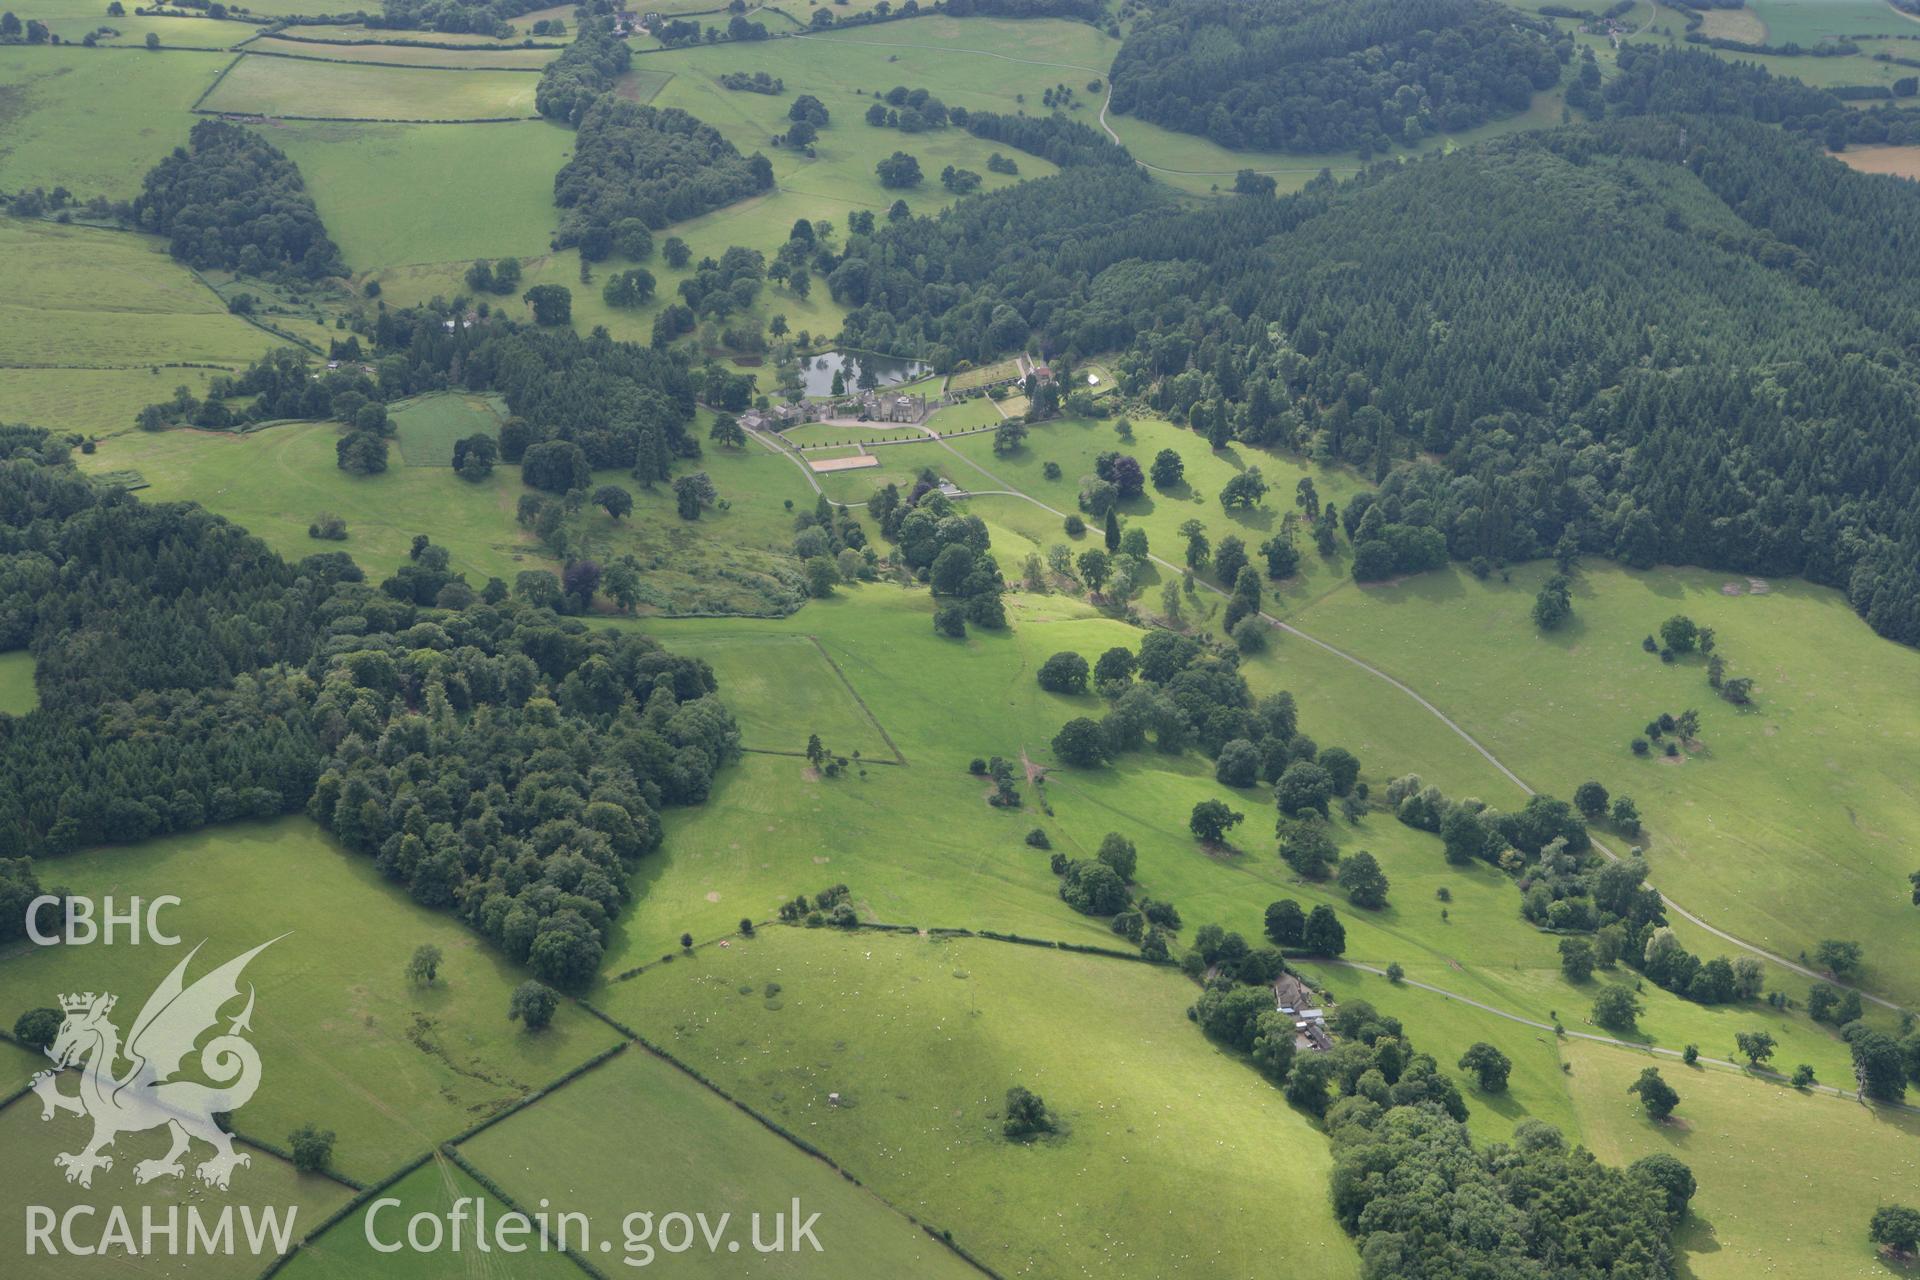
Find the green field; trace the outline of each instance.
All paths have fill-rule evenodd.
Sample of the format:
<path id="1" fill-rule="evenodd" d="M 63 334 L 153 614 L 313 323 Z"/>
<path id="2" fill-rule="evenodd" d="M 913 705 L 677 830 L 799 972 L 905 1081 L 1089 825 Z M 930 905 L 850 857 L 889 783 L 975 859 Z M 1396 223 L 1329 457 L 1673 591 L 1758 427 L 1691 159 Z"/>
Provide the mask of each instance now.
<path id="1" fill-rule="evenodd" d="M 1331 1218 L 1325 1194 L 1329 1153 L 1323 1139 L 1256 1074 L 1214 1050 L 1183 1016 L 1194 988 L 1176 973 L 1118 961 L 998 943 L 775 928 L 615 986 L 604 997 L 610 1009 L 748 1103 L 825 1151 L 875 1191 L 953 1238 L 1000 1274 L 1250 1275 L 1273 1263 L 1275 1205 L 1286 1206 L 1288 1275 L 1356 1276 L 1359 1261 Z M 1067 1124 L 1066 1136 L 1022 1146 L 1000 1137 L 998 1119 L 1005 1090 L 1016 1083 L 1038 1091 Z"/>
<path id="2" fill-rule="evenodd" d="M 39 702 L 35 684 L 35 659 L 27 650 L 14 650 L 0 654 L 0 713 L 23 716 L 34 710 Z"/>
<path id="3" fill-rule="evenodd" d="M 522 570 L 560 566 L 514 518 L 521 488 L 517 466 L 503 465 L 478 484 L 461 478 L 443 463 L 408 460 L 406 412 L 402 411 L 400 446 L 389 449 L 389 470 L 377 476 L 354 476 L 338 469 L 334 452 L 341 428 L 331 423 L 287 423 L 243 435 L 179 430 L 156 433 L 129 431 L 101 443 L 96 453 L 79 459 L 90 473 L 137 470 L 152 484 L 142 495 L 156 501 L 192 499 L 240 523 L 290 559 L 343 549 L 378 580 L 407 560 L 413 536 L 426 531 L 476 588 L 495 575 L 510 583 Z M 634 494 L 634 513 L 616 524 L 598 507 L 586 507 L 570 521 L 576 553 L 602 559 L 631 553 L 645 570 L 643 606 L 649 612 L 775 612 L 797 601 L 791 518 L 781 502 L 807 503 L 812 495 L 790 461 L 752 445 L 748 450 L 713 449 L 686 470 L 705 469 L 731 508 L 707 511 L 695 524 L 678 519 L 669 487 L 643 488 L 624 472 L 601 472 L 594 484 L 618 484 Z M 471 431 L 474 419 L 442 420 L 427 400 L 432 426 L 421 425 L 434 450 Z M 343 516 L 350 536 L 344 544 L 313 540 L 306 528 L 322 512 Z"/>
<path id="4" fill-rule="evenodd" d="M 157 433 L 128 432 L 100 443 L 97 453 L 80 459 L 89 472 L 137 469 L 153 486 L 141 495 L 151 501 L 193 500 L 238 522 L 291 560 L 325 551 L 346 550 L 375 578 L 383 577 L 407 559 L 413 535 L 426 531 L 450 552 L 455 571 L 465 573 L 476 587 L 495 575 L 510 582 L 521 569 L 551 566 L 528 533 L 513 521 L 520 489 L 516 468 L 498 468 L 492 477 L 474 486 L 443 466 L 409 466 L 390 449 L 390 470 L 370 478 L 339 471 L 334 452 L 341 428 L 331 423 L 292 423 L 244 435 L 177 430 Z M 309 538 L 306 527 L 322 512 L 338 513 L 348 521 L 349 539 L 343 544 Z"/>
<path id="5" fill-rule="evenodd" d="M 561 1009 L 550 1029 L 533 1036 L 505 1017 L 509 993 L 525 976 L 448 914 L 421 908 L 384 880 L 370 860 L 347 854 L 304 818 L 210 828 L 196 834 L 41 861 L 40 874 L 81 894 L 182 898 L 163 920 L 184 944 L 177 954 L 150 945 L 46 948 L 17 943 L 0 955 L 0 1008 L 11 1018 L 72 990 L 110 990 L 119 995 L 127 1019 L 190 946 L 206 941 L 192 974 L 284 933 L 248 967 L 246 978 L 259 992 L 252 1033 L 264 1066 L 259 1093 L 236 1117 L 236 1130 L 280 1145 L 303 1122 L 336 1131 L 335 1167 L 364 1181 L 376 1178 L 566 1072 L 616 1040 L 607 1028 L 568 1007 Z M 439 981 L 428 989 L 409 984 L 402 969 L 415 947 L 438 945 L 446 955 Z"/>
<path id="6" fill-rule="evenodd" d="M 857 751 L 869 759 L 892 760 L 893 754 L 875 723 L 811 637 L 789 633 L 719 632 L 674 636 L 673 651 L 704 659 L 712 665 L 741 728 L 743 746 L 754 751 L 803 752 L 810 734 L 818 733 L 827 747 L 841 756 Z"/>
<path id="7" fill-rule="evenodd" d="M 614 91 L 618 96 L 630 100 L 645 103 L 651 102 L 674 77 L 673 71 L 660 67 L 650 67 L 644 64 L 638 64 L 616 81 Z"/>
<path id="8" fill-rule="evenodd" d="M 1896 36 L 1920 34 L 1920 21 L 1904 15 L 1880 0 L 1747 0 L 1747 5 L 1767 29 L 1767 42 L 1776 46 L 1791 43 L 1809 46 L 1841 37 L 1886 35 Z"/>
<path id="9" fill-rule="evenodd" d="M 776 190 L 672 226 L 698 259 L 739 244 L 772 255 L 798 218 L 831 220 L 842 237 L 851 209 L 885 210 L 902 195 L 915 211 L 928 212 L 952 203 L 937 176 L 949 163 L 981 173 L 989 190 L 1017 180 L 986 172 L 985 161 L 997 148 L 956 128 L 916 135 L 869 127 L 862 118 L 871 96 L 896 84 L 928 88 L 950 105 L 1014 113 L 1060 79 L 1082 75 L 1053 63 L 1094 56 L 1109 60 L 1115 42 L 1082 24 L 927 18 L 890 31 L 910 32 L 913 43 L 880 43 L 863 32 L 675 50 L 639 59 L 633 97 L 689 112 L 719 130 L 744 153 L 764 152 L 775 168 Z M 521 239 L 493 250 L 478 243 L 470 254 L 425 256 L 412 246 L 432 242 L 393 227 L 384 234 L 407 237 L 407 250 L 355 255 L 353 235 L 341 239 L 357 269 L 378 266 L 384 297 L 397 306 L 465 291 L 461 279 L 473 255 L 529 251 L 535 223 L 543 239 L 555 224 L 549 207 L 542 222 L 530 210 L 512 217 Z M 574 325 L 583 332 L 602 324 L 616 337 L 646 342 L 655 313 L 677 297 L 676 287 L 689 272 L 670 269 L 656 256 L 644 265 L 659 279 L 654 302 L 629 311 L 604 304 L 597 275 L 625 266 L 619 259 L 595 266 L 596 281 L 582 285 L 578 254 L 570 250 L 531 258 L 525 265 L 525 285 L 556 283 L 572 290 Z M 752 310 L 762 321 L 781 313 L 795 332 L 836 333 L 845 313 L 817 281 L 804 301 L 782 286 L 766 286 Z M 833 116 L 810 157 L 769 142 L 784 127 L 792 97 L 803 92 L 819 96 Z M 928 180 L 905 194 L 881 187 L 872 166 L 896 148 L 915 154 Z M 729 71 L 764 71 L 785 81 L 785 94 L 765 95 L 722 90 L 715 77 Z M 1045 160 L 1020 154 L 1021 178 L 1054 172 Z M 485 165 L 464 180 L 492 185 Z M 318 182 L 323 214 L 332 198 Z M 550 185 L 541 183 L 536 194 L 550 200 Z"/>
<path id="10" fill-rule="evenodd" d="M 0 1251 L 12 1260 L 28 1257 L 25 1206 L 44 1206 L 59 1215 L 75 1205 L 99 1205 L 93 1216 L 77 1218 L 76 1243 L 97 1244 L 108 1204 L 123 1206 L 138 1232 L 141 1207 L 153 1207 L 163 1224 L 168 1207 L 197 1208 L 202 1215 L 214 1215 L 230 1203 L 236 1210 L 234 1253 L 184 1256 L 186 1223 L 181 1220 L 182 1257 L 139 1257 L 115 1248 L 93 1257 L 60 1251 L 50 1259 L 43 1253 L 22 1264 L 36 1280 L 89 1280 L 96 1277 L 213 1277 L 217 1280 L 246 1280 L 257 1275 L 274 1254 L 271 1246 L 258 1256 L 247 1248 L 239 1211 L 294 1213 L 295 1238 L 344 1204 L 354 1194 L 347 1187 L 326 1178 L 296 1173 L 289 1162 L 257 1148 L 247 1152 L 251 1163 L 233 1172 L 229 1194 L 209 1193 L 195 1181 L 190 1164 L 183 1179 L 162 1178 L 137 1187 L 132 1172 L 136 1161 L 163 1156 L 169 1143 L 163 1130 L 124 1134 L 113 1147 L 113 1169 L 96 1172 L 91 1190 L 68 1182 L 53 1160 L 56 1153 L 80 1151 L 89 1132 L 85 1120 L 62 1114 L 43 1124 L 39 1099 L 30 1095 L 0 1110 L 0 1148 L 7 1152 L 7 1167 L 0 1175 L 0 1189 L 15 1211 L 0 1216 Z M 186 1160 L 197 1162 L 211 1154 L 211 1148 L 198 1144 Z M 70 1073 L 62 1081 L 61 1090 L 71 1096 L 76 1088 Z"/>
<path id="11" fill-rule="evenodd" d="M 1699 1183 L 1690 1218 L 1677 1237 L 1690 1273 L 1701 1280 L 1759 1275 L 1884 1278 L 1903 1274 L 1876 1257 L 1861 1224 L 1878 1204 L 1909 1202 L 1920 1175 L 1920 1118 L 1733 1076 L 1660 1063 L 1663 1075 L 1682 1097 L 1674 1117 L 1661 1126 L 1650 1123 L 1625 1089 L 1648 1063 L 1634 1054 L 1577 1045 L 1570 1050 L 1571 1084 L 1585 1142 L 1604 1160 L 1623 1164 L 1652 1153 L 1668 1152 L 1690 1165 Z"/>
<path id="12" fill-rule="evenodd" d="M 257 35 L 261 28 L 251 24 L 192 16 L 142 15 L 130 10 L 120 17 L 105 17 L 106 5 L 84 0 L 54 0 L 49 4 L 36 3 L 27 8 L 30 15 L 46 23 L 50 30 L 66 42 L 77 45 L 90 33 L 95 35 L 98 44 L 106 46 L 143 46 L 148 33 L 156 35 L 165 49 L 226 50 Z"/>
<path id="13" fill-rule="evenodd" d="M 955 373 L 948 380 L 950 390 L 959 391 L 1001 382 L 1018 377 L 1021 371 L 1018 360 L 1007 359 Z"/>
<path id="14" fill-rule="evenodd" d="M 270 135 L 299 165 L 329 231 L 354 271 L 366 273 L 414 263 L 457 261 L 441 291 L 450 297 L 467 291 L 461 278 L 473 258 L 543 254 L 557 222 L 550 183 L 571 145 L 571 132 L 543 120 L 469 126 L 296 123 L 277 126 Z M 523 181 L 499 182 L 501 171 L 525 176 Z M 417 198 L 423 190 L 434 194 L 430 201 Z"/>
<path id="15" fill-rule="evenodd" d="M 1123 521 L 1146 529 L 1153 554 L 1181 564 L 1184 544 L 1176 530 L 1188 519 L 1200 519 L 1213 543 L 1230 534 L 1241 538 L 1251 549 L 1278 531 L 1282 514 L 1293 509 L 1295 487 L 1301 477 L 1311 475 L 1322 499 L 1341 503 L 1359 487 L 1350 473 L 1316 466 L 1237 444 L 1215 451 L 1196 433 L 1150 418 L 1132 418 L 1134 442 L 1121 442 L 1112 421 L 1063 418 L 1033 427 L 1022 447 L 1007 455 L 995 455 L 991 433 L 952 441 L 942 470 L 964 488 L 991 490 L 1012 487 L 1062 512 L 1075 512 L 1081 480 L 1094 473 L 1096 455 L 1115 450 L 1135 455 L 1146 467 L 1161 449 L 1174 448 L 1185 464 L 1185 483 L 1165 493 L 1148 486 L 1142 496 L 1121 504 Z M 1020 498 L 982 498 L 972 508 L 1017 530 L 1040 546 L 1067 541 L 1060 518 Z M 1255 465 L 1272 488 L 1263 507 L 1229 514 L 1221 509 L 1216 496 L 1228 479 Z M 1300 591 L 1314 591 L 1334 575 L 1304 540 L 1303 576 L 1289 586 Z M 1048 480 L 1043 469 L 1049 461 L 1060 466 L 1060 479 Z"/>
<path id="16" fill-rule="evenodd" d="M 290 1280 L 360 1280 L 372 1274 L 404 1280 L 466 1280 L 477 1272 L 494 1280 L 578 1280 L 580 1269 L 560 1253 L 532 1250 L 509 1258 L 498 1253 L 483 1255 L 471 1248 L 461 1252 L 419 1253 L 406 1248 L 397 1253 L 377 1253 L 367 1239 L 366 1209 L 345 1218 L 316 1241 L 303 1247 L 280 1273 Z M 416 1213 L 446 1214 L 458 1198 L 482 1199 L 487 1222 L 496 1222 L 507 1209 L 453 1162 L 438 1156 L 381 1193 L 402 1203 L 375 1211 L 373 1229 L 383 1245 L 404 1239 L 405 1222 Z"/>
<path id="17" fill-rule="evenodd" d="M 1303 629 L 1358 653 L 1423 690 L 1535 786 L 1564 795 L 1589 777 L 1636 797 L 1647 823 L 1654 878 L 1666 891 L 1720 926 L 1791 957 L 1824 937 L 1854 938 L 1867 944 L 1867 985 L 1910 1003 L 1920 991 L 1920 974 L 1909 961 L 1913 922 L 1906 881 L 1915 838 L 1913 762 L 1920 749 L 1913 691 L 1920 687 L 1920 655 L 1875 637 L 1834 592 L 1785 580 L 1761 596 L 1745 592 L 1746 579 L 1690 569 L 1636 574 L 1594 561 L 1579 576 L 1574 624 L 1548 638 L 1538 634 L 1524 617 L 1545 566 L 1517 570 L 1511 586 L 1450 569 L 1391 587 L 1343 585 L 1291 615 Z M 1640 640 L 1677 612 L 1714 627 L 1730 669 L 1758 680 L 1756 707 L 1743 712 L 1713 697 L 1698 656 L 1669 666 L 1641 650 Z M 1657 756 L 1636 759 L 1626 747 L 1649 719 L 1668 708 L 1702 710 L 1706 749 L 1676 766 Z M 1731 581 L 1743 594 L 1722 594 Z"/>
<path id="18" fill-rule="evenodd" d="M 141 407 L 170 397 L 175 387 L 185 384 L 195 396 L 203 396 L 216 370 L 178 367 L 111 369 L 16 368 L 0 366 L 0 419 L 89 434 L 120 432 L 130 427 Z"/>
<path id="19" fill-rule="evenodd" d="M 847 444 L 862 444 L 891 440 L 925 440 L 925 435 L 918 428 L 877 424 L 848 425 L 844 424 L 814 423 L 792 428 L 780 433 L 785 440 L 800 448 L 816 448 Z"/>
<path id="20" fill-rule="evenodd" d="M 454 393 L 435 393 L 392 404 L 390 409 L 400 452 L 409 467 L 452 466 L 453 449 L 458 440 L 480 433 L 495 438 L 506 413 L 504 405 L 497 396 Z"/>
<path id="21" fill-rule="evenodd" d="M 291 30 L 294 42 L 303 37 L 310 43 L 324 41 L 389 44 L 399 48 L 418 49 L 420 44 L 469 46 L 476 49 L 502 51 L 511 50 L 520 42 L 530 39 L 541 45 L 567 43 L 576 35 L 573 7 L 560 6 L 546 10 L 522 15 L 514 20 L 515 32 L 504 40 L 477 33 L 399 30 L 348 23 L 301 24 Z M 559 18 L 569 25 L 565 35 L 535 37 L 530 33 L 533 23 L 543 18 Z"/>
<path id="22" fill-rule="evenodd" d="M 929 420 L 928 424 L 943 435 L 997 425 L 1005 417 L 990 399 L 978 397 L 938 410 Z"/>
<path id="23" fill-rule="evenodd" d="M 537 70 L 557 56 L 557 49 L 502 47 L 480 44 L 461 49 L 443 49 L 397 44 L 321 44 L 308 40 L 284 39 L 270 36 L 251 41 L 246 50 L 251 56 L 279 55 L 299 60 L 411 67 L 489 70 L 510 69 Z"/>
<path id="24" fill-rule="evenodd" d="M 781 1277 L 839 1277 L 856 1267 L 861 1274 L 960 1277 L 979 1274 L 871 1191 L 855 1186 L 825 1164 L 781 1140 L 693 1078 L 637 1046 L 463 1145 L 463 1154 L 524 1205 L 552 1201 L 555 1212 L 574 1210 L 588 1214 L 596 1236 L 612 1236 L 614 1260 L 662 1264 L 673 1275 L 732 1276 L 746 1273 L 740 1259 L 727 1251 L 648 1255 L 626 1250 L 622 1222 L 630 1212 L 702 1212 L 711 1224 L 729 1213 L 736 1250 L 747 1250 L 754 1215 L 770 1220 L 798 1198 L 805 1214 L 818 1212 L 820 1250 L 769 1255 L 751 1264 L 751 1274 Z M 623 1131 L 645 1141 L 610 1140 L 608 1118 L 617 1116 Z M 767 1221 L 761 1239 L 770 1241 L 773 1227 Z"/>
<path id="25" fill-rule="evenodd" d="M 204 110 L 223 113 L 325 119 L 400 121 L 466 121 L 531 117 L 537 76 L 503 71 L 428 70 L 244 56 L 201 105 Z"/>
<path id="26" fill-rule="evenodd" d="M 0 256 L 9 262 L 10 293 L 0 304 L 0 363 L 17 366 L 128 367 L 190 362 L 239 367 L 281 344 L 279 340 L 229 313 L 220 297 L 167 255 L 164 243 L 156 237 L 0 217 Z M 195 383 L 198 373 L 173 378 L 163 369 L 143 404 L 167 398 L 181 381 Z M 72 400 L 75 390 L 41 378 L 35 392 L 57 404 Z M 131 380 L 120 379 L 115 388 L 116 405 L 140 397 Z"/>
<path id="27" fill-rule="evenodd" d="M 142 176 L 175 146 L 184 145 L 194 120 L 189 108 L 232 58 L 223 54 L 179 52 L 155 55 L 142 50 L 99 50 L 0 46 L 0 81 L 8 90 L 0 99 L 0 187 L 11 191 L 64 184 L 82 199 L 97 195 L 127 200 L 138 192 Z"/>
<path id="28" fill-rule="evenodd" d="M 962 646 L 930 634 L 927 598 L 870 585 L 779 622 L 688 620 L 649 627 L 668 644 L 714 659 L 727 689 L 726 656 L 757 673 L 743 701 L 783 748 L 803 739 L 831 688 L 811 666 L 777 660 L 776 637 L 815 636 L 913 765 L 905 771 L 872 767 L 866 777 L 811 782 L 798 762 L 754 756 L 723 775 L 713 805 L 668 814 L 670 841 L 639 873 L 644 888 L 604 966 L 613 973 L 657 955 L 685 928 L 704 938 L 728 930 L 743 912 L 758 916 L 823 876 L 847 883 L 870 918 L 923 925 L 1006 928 L 1050 937 L 1104 939 L 1104 924 L 1075 914 L 1058 901 L 1046 862 L 1021 842 L 1031 825 L 1043 825 L 1058 848 L 1090 850 L 1112 829 L 1139 843 L 1143 891 L 1178 901 L 1190 925 L 1214 920 L 1254 937 L 1266 903 L 1284 895 L 1334 905 L 1348 920 L 1350 957 L 1379 965 L 1398 960 L 1411 976 L 1545 1022 L 1556 1012 L 1580 1026 L 1593 993 L 1570 987 L 1559 973 L 1555 939 L 1522 923 L 1514 883 L 1490 868 L 1453 869 L 1442 861 L 1437 840 L 1378 814 L 1339 838 L 1343 846 L 1373 851 L 1397 886 L 1387 909 L 1352 913 L 1336 887 L 1299 884 L 1272 854 L 1273 805 L 1263 790 L 1226 793 L 1247 818 L 1244 854 L 1224 863 L 1199 853 L 1184 825 L 1193 802 L 1224 793 L 1198 757 L 1129 756 L 1123 769 L 1056 771 L 1047 789 L 1054 813 L 996 811 L 985 805 L 982 783 L 960 771 L 970 755 L 1047 758 L 1047 741 L 1065 718 L 1098 710 L 1095 698 L 1065 698 L 1040 691 L 1030 674 L 1048 654 L 1067 648 L 1092 656 L 1114 644 L 1137 643 L 1138 633 L 1061 597 L 1014 596 L 1011 634 L 973 633 Z M 1706 1008 L 1653 993 L 1643 1028 L 1658 1043 L 1730 1045 L 1735 1030 L 1762 1025 L 1828 1074 L 1844 1073 L 1845 1050 L 1827 1030 L 1766 1008 Z M 1334 669 L 1290 645 L 1249 666 L 1255 689 L 1324 690 Z M 1380 760 L 1387 747 L 1332 710 L 1302 715 L 1307 733 L 1356 751 L 1377 788 L 1392 775 Z M 809 710 L 772 724 L 761 708 L 773 701 Z M 1434 895 L 1444 885 L 1452 897 L 1445 920 Z M 924 687 L 930 664 L 944 672 L 937 690 Z M 1725 949 L 1688 940 L 1711 956 Z M 1338 692 L 1357 705 L 1366 691 Z M 1419 723 L 1397 716 L 1415 738 Z"/>

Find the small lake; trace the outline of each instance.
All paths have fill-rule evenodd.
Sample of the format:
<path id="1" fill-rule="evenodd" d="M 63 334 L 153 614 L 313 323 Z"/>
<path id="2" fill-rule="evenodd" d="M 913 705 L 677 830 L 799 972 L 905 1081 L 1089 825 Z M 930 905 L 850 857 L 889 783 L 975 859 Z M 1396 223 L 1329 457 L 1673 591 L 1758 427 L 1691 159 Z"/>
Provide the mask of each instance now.
<path id="1" fill-rule="evenodd" d="M 880 387 L 897 385 L 924 376 L 933 370 L 926 362 L 861 352 L 828 352 L 800 360 L 805 396 L 824 397 L 833 394 L 832 384 L 836 372 L 842 373 L 844 390 L 848 393 L 857 392 L 862 369 L 871 371 Z"/>

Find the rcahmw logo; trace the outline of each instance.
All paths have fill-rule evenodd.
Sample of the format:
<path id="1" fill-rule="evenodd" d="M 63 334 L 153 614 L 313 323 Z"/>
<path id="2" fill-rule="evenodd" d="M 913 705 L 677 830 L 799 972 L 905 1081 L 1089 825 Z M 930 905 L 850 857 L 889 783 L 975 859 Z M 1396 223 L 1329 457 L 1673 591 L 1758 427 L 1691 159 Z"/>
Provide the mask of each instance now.
<path id="1" fill-rule="evenodd" d="M 188 985 L 184 977 L 200 946 L 176 965 L 140 1009 L 123 1038 L 112 1017 L 118 998 L 109 992 L 61 995 L 63 1020 L 47 1053 L 55 1067 L 34 1075 L 31 1087 L 41 1100 L 43 1122 L 66 1112 L 92 1121 L 92 1134 L 80 1149 L 53 1157 L 68 1181 L 91 1189 L 96 1172 L 112 1170 L 118 1136 L 165 1128 L 171 1144 L 163 1155 L 138 1161 L 131 1170 L 134 1184 L 186 1177 L 187 1164 L 203 1145 L 212 1151 L 192 1166 L 195 1180 L 206 1187 L 227 1191 L 235 1171 L 252 1163 L 215 1120 L 216 1114 L 237 1112 L 255 1095 L 262 1076 L 259 1055 L 248 1039 L 256 994 L 248 984 L 243 1008 L 218 1032 L 222 1010 L 241 997 L 240 974 L 274 939 L 248 951 Z M 138 1253 L 232 1253 L 237 1239 L 253 1252 L 284 1252 L 292 1237 L 297 1206 L 270 1210 L 238 1205 L 242 1230 L 236 1238 L 233 1204 L 213 1212 L 197 1206 L 144 1207 L 132 1215 L 124 1207 L 83 1205 L 58 1213 L 46 1206 L 27 1205 L 27 1252 L 86 1254 L 116 1248 Z M 205 1032 L 218 1031 L 197 1051 L 199 1080 L 180 1078 Z M 61 1071 L 78 1073 L 78 1092 L 68 1095 L 58 1089 Z"/>

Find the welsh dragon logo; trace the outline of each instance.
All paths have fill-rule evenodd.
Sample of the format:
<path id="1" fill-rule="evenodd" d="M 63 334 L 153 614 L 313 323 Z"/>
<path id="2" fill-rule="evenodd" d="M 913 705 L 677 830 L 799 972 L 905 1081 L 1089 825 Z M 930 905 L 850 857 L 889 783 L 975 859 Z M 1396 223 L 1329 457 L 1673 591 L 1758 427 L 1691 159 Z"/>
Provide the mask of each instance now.
<path id="1" fill-rule="evenodd" d="M 252 1098 L 261 1079 L 258 1052 L 242 1034 L 250 1029 L 255 993 L 249 984 L 244 1009 L 199 1051 L 199 1070 L 214 1085 L 176 1078 L 203 1033 L 217 1024 L 223 1007 L 240 996 L 240 972 L 275 938 L 243 954 L 187 986 L 183 977 L 199 946 L 180 962 L 145 1002 L 122 1044 L 118 1028 L 108 1019 L 118 999 L 107 993 L 62 995 L 60 1002 L 65 1018 L 48 1053 L 56 1068 L 35 1074 L 31 1086 L 41 1099 L 43 1122 L 61 1111 L 92 1118 L 94 1134 L 81 1151 L 54 1156 L 68 1181 L 90 1188 L 95 1169 L 112 1169 L 113 1158 L 105 1153 L 120 1134 L 167 1127 L 173 1144 L 165 1156 L 136 1163 L 135 1183 L 185 1175 L 182 1160 L 196 1139 L 215 1149 L 194 1171 L 201 1182 L 225 1190 L 235 1167 L 251 1164 L 248 1154 L 234 1151 L 231 1138 L 215 1121 L 216 1114 L 236 1111 Z M 77 1096 L 57 1091 L 58 1071 L 71 1067 L 80 1070 Z M 115 1072 L 123 1057 L 130 1065 L 123 1075 Z"/>

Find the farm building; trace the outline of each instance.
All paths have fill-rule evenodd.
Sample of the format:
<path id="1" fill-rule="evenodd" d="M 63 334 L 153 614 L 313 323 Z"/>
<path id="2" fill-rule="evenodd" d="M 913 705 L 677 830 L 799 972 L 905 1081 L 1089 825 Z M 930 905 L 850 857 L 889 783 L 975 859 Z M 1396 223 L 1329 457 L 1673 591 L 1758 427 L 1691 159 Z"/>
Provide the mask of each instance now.
<path id="1" fill-rule="evenodd" d="M 1318 1005 L 1318 996 L 1293 973 L 1282 973 L 1273 983 L 1278 1012 L 1293 1019 L 1297 1049 L 1305 1051 L 1324 1051 L 1332 1048 L 1332 1040 L 1325 1023 L 1325 1013 Z"/>

